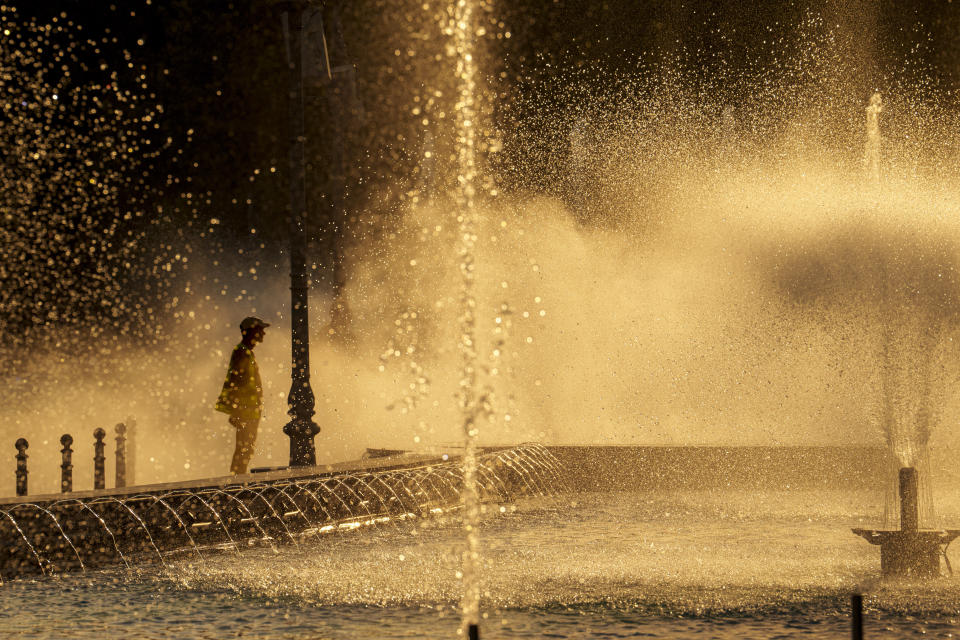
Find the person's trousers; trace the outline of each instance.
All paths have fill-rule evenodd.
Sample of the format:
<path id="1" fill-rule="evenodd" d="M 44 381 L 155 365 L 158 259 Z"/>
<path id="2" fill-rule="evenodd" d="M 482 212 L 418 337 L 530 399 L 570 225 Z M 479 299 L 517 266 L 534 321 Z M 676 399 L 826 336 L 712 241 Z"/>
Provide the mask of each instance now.
<path id="1" fill-rule="evenodd" d="M 254 452 L 254 446 L 256 439 L 259 422 L 259 419 L 251 420 L 243 420 L 239 418 L 232 417 L 229 422 L 236 428 L 236 445 L 230 469 L 231 474 L 242 474 L 247 472 L 247 467 Z"/>

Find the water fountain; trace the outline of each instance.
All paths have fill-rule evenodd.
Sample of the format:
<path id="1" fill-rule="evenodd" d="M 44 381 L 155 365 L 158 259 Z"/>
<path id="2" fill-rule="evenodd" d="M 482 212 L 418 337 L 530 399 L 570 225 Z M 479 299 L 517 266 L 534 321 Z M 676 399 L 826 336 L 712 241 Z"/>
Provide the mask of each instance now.
<path id="1" fill-rule="evenodd" d="M 941 530 L 919 529 L 919 497 L 917 470 L 911 467 L 904 467 L 899 470 L 900 530 L 875 530 L 854 528 L 853 533 L 861 536 L 872 544 L 881 546 L 881 572 L 884 577 L 895 578 L 935 578 L 941 576 L 941 557 L 950 565 L 945 550 L 953 540 L 960 536 L 960 530 L 955 529 Z"/>
<path id="2" fill-rule="evenodd" d="M 891 144 L 880 135 L 881 119 L 904 111 L 895 97 L 870 102 L 866 143 L 841 159 L 802 156 L 816 146 L 814 116 L 783 111 L 802 94 L 725 93 L 667 78 L 636 80 L 632 93 L 547 124 L 525 122 L 541 146 L 572 147 L 560 166 L 577 175 L 546 191 L 565 194 L 570 207 L 537 197 L 485 198 L 475 150 L 483 127 L 474 41 L 491 16 L 481 5 L 461 0 L 442 11 L 457 80 L 445 121 L 456 120 L 455 170 L 436 162 L 427 172 L 436 186 L 452 171 L 460 189 L 413 203 L 384 243 L 357 247 L 343 294 L 357 324 L 353 353 L 309 336 L 322 355 L 308 371 L 303 353 L 298 381 L 313 373 L 322 447 L 347 429 L 372 427 L 378 448 L 427 453 L 365 460 L 343 469 L 307 468 L 166 484 L 40 495 L 0 502 L 0 531 L 9 551 L 0 560 L 6 603 L 21 602 L 17 623 L 62 632 L 41 610 L 62 610 L 80 635 L 97 633 L 83 601 L 113 620 L 121 602 L 167 624 L 173 617 L 210 636 L 248 616 L 264 638 L 317 634 L 323 624 L 352 635 L 478 636 L 481 624 L 501 633 L 593 635 L 597 632 L 769 636 L 805 625 L 832 632 L 846 622 L 848 592 L 866 589 L 867 619 L 892 627 L 918 616 L 934 631 L 951 628 L 956 611 L 951 580 L 908 588 L 872 582 L 876 560 L 849 528 L 881 547 L 881 574 L 931 578 L 957 531 L 938 528 L 922 488 L 938 468 L 926 444 L 946 433 L 940 390 L 957 299 L 952 223 L 892 224 L 933 201 L 932 211 L 955 213 L 957 198 L 895 183 L 887 169 Z M 892 450 L 899 473 L 900 528 L 863 528 L 884 508 L 877 496 Z M 31 486 L 43 486 L 45 435 L 30 436 Z M 398 290 L 411 299 L 384 332 L 369 328 L 394 318 L 382 301 Z M 430 156 L 449 157 L 439 117 L 431 123 Z M 123 611 L 133 628 L 162 637 L 152 620 Z M 959 512 L 949 490 L 937 499 L 942 514 Z M 551 445 L 518 445 L 529 433 L 546 435 Z M 96 484 L 107 483 L 101 434 Z M 313 402 L 305 398 L 298 419 L 308 428 Z M 865 187 L 849 177 L 863 160 Z M 65 439 L 62 472 L 73 472 Z M 488 324 L 517 331 L 488 335 Z M 379 362 L 387 333 L 395 340 Z"/>
<path id="3" fill-rule="evenodd" d="M 854 224 L 863 244 L 877 242 L 865 250 L 854 249 L 844 242 L 818 249 L 818 255 L 807 253 L 785 261 L 775 277 L 779 287 L 803 306 L 831 307 L 835 313 L 859 305 L 867 317 L 865 331 L 878 333 L 881 387 L 878 421 L 884 432 L 890 459 L 897 462 L 894 499 L 886 498 L 888 514 L 891 502 L 899 505 L 899 529 L 875 530 L 854 527 L 853 532 L 881 548 L 881 572 L 886 577 L 932 578 L 940 575 L 940 557 L 946 558 L 945 548 L 958 535 L 956 531 L 930 527 L 934 512 L 928 480 L 924 497 L 928 527 L 921 529 L 921 496 L 917 465 L 924 464 L 924 472 L 930 473 L 928 443 L 938 403 L 934 390 L 938 380 L 937 362 L 939 343 L 952 341 L 949 328 L 956 325 L 958 310 L 958 282 L 949 273 L 956 268 L 955 248 L 915 237 L 906 241 L 882 221 L 880 201 L 885 184 L 881 121 L 883 103 L 880 93 L 874 92 L 866 109 L 864 164 L 868 208 Z M 829 273 L 817 269 L 825 266 Z"/>

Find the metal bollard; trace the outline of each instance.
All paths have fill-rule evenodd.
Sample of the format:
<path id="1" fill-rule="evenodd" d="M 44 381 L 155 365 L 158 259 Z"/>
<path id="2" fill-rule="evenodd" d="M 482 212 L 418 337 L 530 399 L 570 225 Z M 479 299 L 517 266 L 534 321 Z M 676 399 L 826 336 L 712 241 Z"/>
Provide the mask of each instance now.
<path id="1" fill-rule="evenodd" d="M 67 493 L 72 491 L 72 472 L 73 468 L 72 461 L 72 451 L 71 446 L 73 442 L 73 438 L 69 434 L 65 434 L 60 437 L 60 442 L 63 447 L 61 450 L 62 455 L 61 472 L 61 493 Z"/>
<path id="2" fill-rule="evenodd" d="M 94 489 L 105 489 L 105 469 L 104 471 L 105 456 L 104 452 L 105 446 L 104 440 L 106 433 L 102 428 L 97 428 L 93 434 L 96 440 L 94 446 L 95 450 L 94 463 Z"/>
<path id="3" fill-rule="evenodd" d="M 128 417 L 126 423 L 127 429 L 126 456 L 125 460 L 126 474 L 126 481 L 128 486 L 133 486 L 137 484 L 136 475 L 136 457 L 137 451 L 136 426 L 136 422 L 133 417 Z"/>
<path id="4" fill-rule="evenodd" d="M 479 640 L 479 626 L 476 624 L 470 624 L 468 627 L 468 634 L 469 640 Z"/>
<path id="5" fill-rule="evenodd" d="M 27 457 L 26 450 L 29 445 L 27 439 L 20 438 L 16 441 L 15 446 L 18 452 L 16 457 L 17 461 L 16 478 L 16 496 L 23 496 L 27 495 L 28 488 L 27 479 L 28 472 L 27 469 Z"/>
<path id="6" fill-rule="evenodd" d="M 863 621 L 862 616 L 863 608 L 862 595 L 856 594 L 851 595 L 851 634 L 852 640 L 863 640 Z"/>
<path id="7" fill-rule="evenodd" d="M 126 486 L 126 452 L 125 448 L 126 444 L 125 431 L 126 433 L 126 427 L 122 422 L 115 426 L 116 432 L 116 446 L 115 487 L 120 488 Z"/>

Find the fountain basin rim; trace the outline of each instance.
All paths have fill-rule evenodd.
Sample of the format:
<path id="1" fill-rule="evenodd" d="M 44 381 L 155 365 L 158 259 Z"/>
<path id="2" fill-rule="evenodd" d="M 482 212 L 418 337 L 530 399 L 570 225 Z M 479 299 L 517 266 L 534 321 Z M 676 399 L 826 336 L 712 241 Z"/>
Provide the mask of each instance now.
<path id="1" fill-rule="evenodd" d="M 418 454 L 404 453 L 400 455 L 292 468 L 263 472 L 221 476 L 173 482 L 94 490 L 6 497 L 0 498 L 0 506 L 27 503 L 55 502 L 60 500 L 102 497 L 132 496 L 146 493 L 165 492 L 177 490 L 198 490 L 259 483 L 279 480 L 322 477 L 354 472 L 358 473 L 412 468 L 446 463 L 460 459 L 460 453 L 448 454 Z"/>
<path id="2" fill-rule="evenodd" d="M 882 545 L 895 540 L 908 538 L 921 542 L 941 544 L 945 545 L 960 537 L 960 529 L 920 529 L 916 531 L 892 530 L 879 530 L 855 528 L 850 530 L 855 534 L 862 537 L 872 545 Z"/>

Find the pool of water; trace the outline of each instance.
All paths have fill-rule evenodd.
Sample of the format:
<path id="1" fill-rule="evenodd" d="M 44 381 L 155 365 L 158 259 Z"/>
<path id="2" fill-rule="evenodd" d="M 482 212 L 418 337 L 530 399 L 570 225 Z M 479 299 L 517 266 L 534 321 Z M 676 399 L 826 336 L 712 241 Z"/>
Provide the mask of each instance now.
<path id="1" fill-rule="evenodd" d="M 951 577 L 927 584 L 887 584 L 879 582 L 879 550 L 849 532 L 851 526 L 873 526 L 882 510 L 882 496 L 871 492 L 730 490 L 701 492 L 582 494 L 490 508 L 483 523 L 483 638 L 673 637 L 748 638 L 845 637 L 849 632 L 849 593 L 864 592 L 866 633 L 870 638 L 950 638 L 960 634 L 960 581 Z M 370 637 L 451 638 L 458 630 L 460 533 L 453 519 L 436 519 L 302 542 L 298 547 L 259 548 L 158 567 L 9 582 L 0 587 L 0 629 L 23 638 L 100 638 L 121 636 L 159 638 L 357 638 Z M 949 523 L 960 524 L 960 496 L 938 496 L 942 515 Z M 947 554 L 955 566 L 960 559 L 952 549 Z"/>

